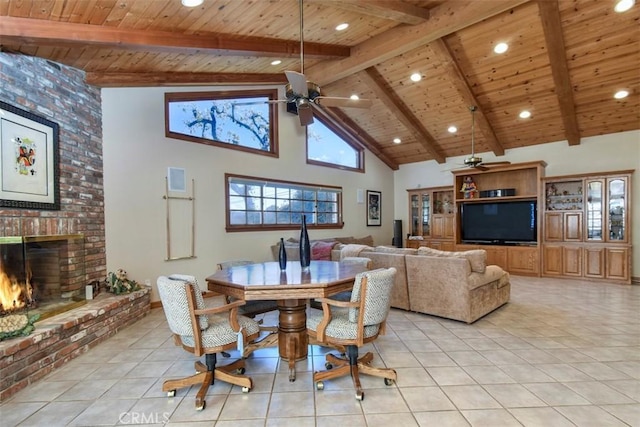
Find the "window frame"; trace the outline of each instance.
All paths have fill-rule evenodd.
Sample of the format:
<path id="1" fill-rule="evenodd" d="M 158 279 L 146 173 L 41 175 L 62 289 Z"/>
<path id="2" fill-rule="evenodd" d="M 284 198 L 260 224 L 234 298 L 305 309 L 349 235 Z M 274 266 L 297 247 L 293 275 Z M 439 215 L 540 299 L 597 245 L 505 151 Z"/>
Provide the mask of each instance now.
<path id="1" fill-rule="evenodd" d="M 277 89 L 256 89 L 254 90 L 191 92 L 167 92 L 164 94 L 165 102 L 165 137 L 218 147 L 278 158 L 279 157 L 278 130 L 278 109 L 276 103 L 270 103 L 268 116 L 269 124 L 269 132 L 270 148 L 268 151 L 225 142 L 172 132 L 169 126 L 169 104 L 173 102 L 177 102 L 229 100 L 232 99 L 241 100 L 247 98 L 266 97 L 271 101 L 275 101 L 279 98 Z"/>
<path id="2" fill-rule="evenodd" d="M 308 126 L 305 130 L 306 164 L 321 166 L 343 170 L 364 173 L 365 169 L 364 147 L 346 130 L 337 125 L 334 121 L 329 118 L 323 113 L 320 112 L 316 109 L 314 109 L 314 119 L 320 122 L 337 136 L 354 149 L 357 153 L 357 157 L 358 167 L 352 167 L 314 160 L 309 158 L 309 147 Z"/>
<path id="3" fill-rule="evenodd" d="M 230 185 L 232 180 L 241 181 L 246 181 L 245 184 L 254 184 L 258 183 L 287 185 L 292 189 L 305 189 L 305 191 L 335 191 L 337 194 L 337 210 L 338 222 L 331 224 L 317 224 L 315 219 L 311 221 L 307 217 L 307 227 L 310 229 L 341 229 L 344 227 L 343 214 L 343 200 L 342 198 L 343 188 L 338 186 L 313 184 L 284 180 L 225 173 L 224 177 L 225 181 L 225 228 L 227 232 L 265 231 L 282 230 L 299 230 L 302 223 L 280 224 L 264 224 L 264 223 L 253 225 L 245 224 L 239 225 L 231 224 L 230 191 Z M 262 204 L 261 214 L 264 214 L 264 204 Z M 264 198 L 261 194 L 260 198 Z"/>

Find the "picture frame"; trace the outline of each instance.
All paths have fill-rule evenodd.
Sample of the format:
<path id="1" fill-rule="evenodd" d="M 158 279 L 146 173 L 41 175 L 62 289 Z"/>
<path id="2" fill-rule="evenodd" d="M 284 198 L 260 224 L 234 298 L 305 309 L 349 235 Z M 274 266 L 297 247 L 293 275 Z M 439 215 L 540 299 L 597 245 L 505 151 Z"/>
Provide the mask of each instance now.
<path id="1" fill-rule="evenodd" d="M 4 102 L 0 101 L 0 207 L 11 208 L 54 210 L 60 210 L 59 171 L 59 127 L 56 123 Z"/>
<path id="2" fill-rule="evenodd" d="M 381 226 L 381 192 L 377 191 L 367 190 L 366 194 L 367 206 L 367 226 Z"/>

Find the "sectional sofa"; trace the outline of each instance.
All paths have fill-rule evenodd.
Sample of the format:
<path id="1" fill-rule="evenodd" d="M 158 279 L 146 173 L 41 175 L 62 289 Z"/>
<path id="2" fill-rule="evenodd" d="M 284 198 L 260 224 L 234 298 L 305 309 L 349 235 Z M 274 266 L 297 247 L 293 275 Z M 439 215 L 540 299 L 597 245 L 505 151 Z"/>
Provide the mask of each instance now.
<path id="1" fill-rule="evenodd" d="M 496 309 L 509 301 L 510 295 L 510 275 L 497 265 L 486 265 L 486 250 L 477 250 L 458 252 L 439 251 L 426 247 L 415 249 L 386 247 L 362 247 L 357 256 L 372 259 L 372 268 L 395 267 L 397 272 L 391 303 L 393 307 L 471 323 Z M 357 249 L 353 244 L 334 250 L 332 258 L 341 258 L 346 247 L 350 257 Z"/>

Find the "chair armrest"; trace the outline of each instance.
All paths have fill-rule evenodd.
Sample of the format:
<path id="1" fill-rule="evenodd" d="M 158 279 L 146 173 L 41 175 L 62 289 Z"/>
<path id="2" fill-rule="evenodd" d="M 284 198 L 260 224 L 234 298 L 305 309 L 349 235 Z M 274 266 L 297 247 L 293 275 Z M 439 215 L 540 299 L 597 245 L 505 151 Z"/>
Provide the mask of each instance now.
<path id="1" fill-rule="evenodd" d="M 246 301 L 242 300 L 237 300 L 231 303 L 227 303 L 221 306 L 215 307 L 208 307 L 204 309 L 197 309 L 193 311 L 197 315 L 205 315 L 216 314 L 224 312 L 229 311 L 235 308 L 236 309 L 241 306 L 246 304 Z"/>
<path id="2" fill-rule="evenodd" d="M 342 307 L 344 308 L 359 307 L 359 302 L 341 301 L 336 300 L 329 298 L 315 298 L 316 301 L 322 303 L 326 303 L 331 306 Z"/>
<path id="3" fill-rule="evenodd" d="M 194 312 L 195 315 L 205 315 L 216 314 L 225 312 L 229 311 L 229 322 L 233 331 L 236 332 L 240 331 L 240 325 L 238 321 L 238 307 L 246 304 L 246 301 L 242 300 L 236 300 L 236 301 L 217 307 L 210 307 L 203 309 L 195 309 Z"/>
<path id="4" fill-rule="evenodd" d="M 330 323 L 332 317 L 331 308 L 332 306 L 337 307 L 349 308 L 354 307 L 360 307 L 360 302 L 340 301 L 335 300 L 328 298 L 316 298 L 316 302 L 317 301 L 322 303 L 323 313 L 323 317 L 318 326 L 316 330 L 316 338 L 321 342 L 325 342 L 325 333 L 327 325 Z"/>

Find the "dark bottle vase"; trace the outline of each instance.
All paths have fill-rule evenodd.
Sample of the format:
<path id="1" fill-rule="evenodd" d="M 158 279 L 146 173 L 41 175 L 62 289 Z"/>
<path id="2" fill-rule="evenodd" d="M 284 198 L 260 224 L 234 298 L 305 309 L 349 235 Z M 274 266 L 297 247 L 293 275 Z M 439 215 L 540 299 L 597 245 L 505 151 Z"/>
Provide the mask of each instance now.
<path id="1" fill-rule="evenodd" d="M 280 270 L 282 271 L 286 270 L 287 260 L 287 256 L 284 243 L 283 238 L 280 239 L 279 258 L 279 262 Z"/>
<path id="2" fill-rule="evenodd" d="M 311 254 L 310 243 L 306 223 L 306 217 L 304 214 L 302 217 L 302 223 L 299 243 L 300 247 L 300 264 L 303 269 L 309 267 L 311 259 Z"/>

